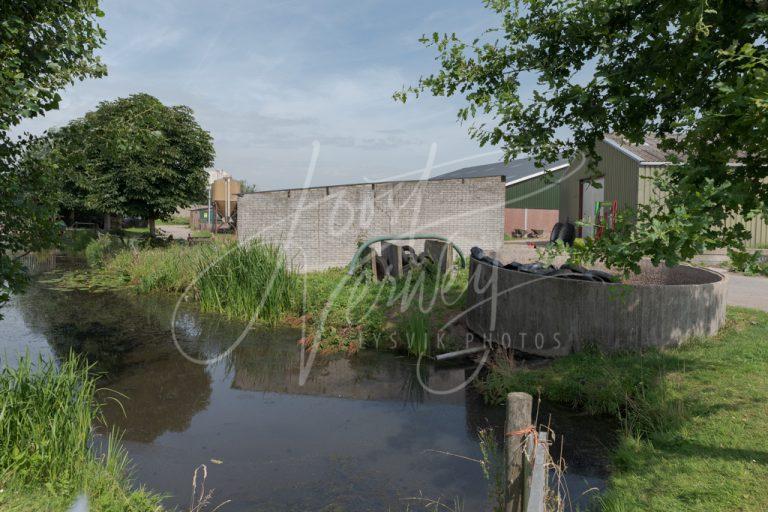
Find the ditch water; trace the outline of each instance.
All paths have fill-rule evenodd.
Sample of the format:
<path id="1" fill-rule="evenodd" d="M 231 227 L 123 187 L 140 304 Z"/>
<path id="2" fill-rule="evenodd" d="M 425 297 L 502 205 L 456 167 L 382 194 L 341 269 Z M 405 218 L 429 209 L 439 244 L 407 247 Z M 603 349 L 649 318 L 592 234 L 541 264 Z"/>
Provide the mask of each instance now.
<path id="1" fill-rule="evenodd" d="M 105 414 L 108 424 L 123 431 L 123 443 L 134 463 L 134 480 L 168 496 L 166 504 L 184 509 L 189 505 L 193 470 L 200 464 L 208 465 L 207 489 L 214 489 L 213 505 L 231 499 L 221 511 L 347 511 L 424 510 L 427 498 L 451 505 L 458 499 L 465 511 L 489 510 L 488 487 L 479 463 L 462 457 L 480 460 L 477 429 L 491 427 L 502 436 L 504 408 L 486 406 L 472 386 L 446 396 L 426 393 L 416 378 L 414 359 L 366 349 L 354 355 L 318 355 L 305 385 L 299 385 L 301 331 L 288 328 L 250 331 L 236 350 L 215 364 L 201 365 L 190 362 L 179 353 L 170 337 L 174 298 L 123 293 L 57 289 L 50 281 L 58 275 L 54 272 L 42 273 L 24 294 L 14 298 L 2 311 L 4 319 L 0 321 L 0 365 L 13 365 L 18 353 L 61 359 L 71 350 L 85 355 L 107 374 L 103 385 L 120 394 L 121 406 L 107 400 Z M 563 439 L 563 455 L 568 465 L 565 482 L 574 502 L 585 504 L 584 490 L 604 487 L 607 471 L 606 422 L 544 403 L 538 415 Z M 223 353 L 242 332 L 244 325 L 182 305 L 174 325 L 181 345 L 192 355 L 203 358 Z M 435 389 L 449 389 L 463 382 L 475 368 L 429 364 L 421 368 L 424 379 Z"/>

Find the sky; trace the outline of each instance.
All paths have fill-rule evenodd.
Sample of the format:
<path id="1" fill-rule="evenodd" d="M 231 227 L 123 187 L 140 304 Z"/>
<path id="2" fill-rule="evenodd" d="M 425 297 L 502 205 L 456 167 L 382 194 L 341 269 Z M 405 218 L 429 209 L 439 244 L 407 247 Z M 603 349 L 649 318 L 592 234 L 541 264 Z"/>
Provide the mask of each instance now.
<path id="1" fill-rule="evenodd" d="M 108 77 L 79 82 L 64 91 L 60 110 L 26 122 L 21 128 L 35 133 L 64 124 L 95 108 L 99 102 L 145 91 L 169 105 L 185 104 L 193 109 L 200 125 L 212 134 L 216 152 L 215 166 L 256 186 L 259 190 L 393 179 L 417 179 L 426 165 L 434 144 L 434 174 L 501 160 L 498 148 L 481 147 L 468 136 L 469 123 L 459 124 L 455 114 L 462 104 L 460 99 L 433 98 L 427 94 L 403 104 L 392 99 L 392 93 L 438 69 L 434 51 L 417 41 L 424 33 L 453 32 L 470 39 L 496 23 L 496 14 L 484 7 L 482 0 L 310 0 L 276 1 L 254 0 L 103 0 L 101 24 L 108 36 L 99 54 L 108 68 Z M 310 183 L 306 179 L 315 140 L 320 143 L 317 164 Z"/>

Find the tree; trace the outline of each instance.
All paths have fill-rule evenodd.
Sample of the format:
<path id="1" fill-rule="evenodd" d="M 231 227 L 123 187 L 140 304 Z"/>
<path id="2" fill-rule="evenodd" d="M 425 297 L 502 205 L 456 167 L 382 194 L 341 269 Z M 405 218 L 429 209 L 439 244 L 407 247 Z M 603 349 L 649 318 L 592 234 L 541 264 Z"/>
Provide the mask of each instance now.
<path id="1" fill-rule="evenodd" d="M 59 130 L 51 136 L 55 162 L 66 173 L 69 190 L 80 191 L 66 196 L 65 200 L 73 202 L 72 206 L 104 213 L 138 216 L 149 220 L 151 234 L 154 234 L 154 220 L 171 216 L 180 207 L 186 207 L 205 199 L 208 176 L 206 168 L 213 164 L 214 150 L 211 136 L 197 124 L 191 109 L 185 106 L 168 107 L 150 95 L 142 93 L 99 104 L 98 108 Z"/>
<path id="2" fill-rule="evenodd" d="M 468 103 L 457 113 L 462 121 L 482 115 L 485 120 L 471 127 L 470 134 L 482 144 L 502 145 L 507 159 L 525 151 L 540 163 L 553 160 L 561 152 L 572 158 L 582 154 L 590 158 L 593 171 L 598 159 L 594 147 L 607 131 L 639 144 L 649 132 L 664 140 L 663 149 L 684 157 L 656 180 L 665 195 L 656 205 L 625 213 L 617 230 L 586 247 L 590 254 L 620 268 L 638 270 L 638 261 L 645 256 L 672 264 L 718 246 L 740 246 L 747 237 L 743 224 L 725 222 L 736 217 L 750 218 L 759 213 L 768 215 L 768 47 L 768 2 L 764 0 L 632 0 L 598 1 L 556 0 L 486 0 L 486 5 L 500 15 L 500 25 L 467 44 L 453 35 L 435 35 L 421 40 L 437 49 L 441 70 L 420 80 L 417 85 L 394 94 L 399 100 L 427 91 L 438 96 L 462 95 Z M 531 92 L 521 84 L 536 81 Z"/>
<path id="3" fill-rule="evenodd" d="M 20 291 L 26 281 L 19 255 L 51 246 L 55 240 L 56 183 L 53 169 L 46 167 L 35 138 L 28 135 L 13 138 L 8 132 L 23 119 L 34 117 L 57 108 L 60 100 L 59 90 L 77 80 L 105 75 L 106 70 L 94 53 L 102 44 L 105 36 L 95 19 L 102 16 L 97 0 L 27 0 L 0 2 L 0 306 L 7 300 L 10 293 Z"/>

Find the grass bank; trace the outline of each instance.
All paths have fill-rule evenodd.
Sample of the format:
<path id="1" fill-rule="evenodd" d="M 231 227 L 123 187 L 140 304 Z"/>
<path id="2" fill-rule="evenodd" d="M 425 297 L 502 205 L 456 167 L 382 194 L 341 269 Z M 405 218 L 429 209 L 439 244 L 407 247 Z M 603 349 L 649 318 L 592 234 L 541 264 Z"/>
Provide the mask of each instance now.
<path id="1" fill-rule="evenodd" d="M 613 470 L 607 493 L 599 500 L 598 507 L 609 511 L 686 510 L 768 510 L 768 431 L 764 426 L 768 413 L 768 314 L 759 311 L 729 308 L 727 324 L 716 337 L 693 340 L 678 349 L 631 354 L 604 355 L 596 352 L 584 352 L 557 360 L 548 368 L 536 370 L 515 370 L 510 363 L 497 363 L 479 385 L 489 401 L 501 404 L 507 392 L 523 390 L 591 412 L 613 415 L 621 421 L 623 432 L 613 458 Z"/>
<path id="2" fill-rule="evenodd" d="M 116 248 L 110 240 L 98 239 L 84 250 L 91 268 L 65 275 L 61 282 L 63 286 L 93 289 L 129 287 L 140 293 L 165 292 L 179 294 L 186 292 L 189 298 L 198 302 L 203 310 L 246 321 L 254 317 L 268 325 L 283 323 L 308 326 L 305 343 L 319 342 L 322 349 L 340 349 L 352 351 L 368 346 L 418 353 L 445 351 L 458 347 L 462 340 L 449 333 L 438 338 L 437 332 L 454 313 L 463 310 L 467 271 L 447 275 L 439 274 L 430 265 L 416 270 L 403 279 L 378 281 L 368 271 L 349 277 L 343 268 L 303 274 L 296 273 L 279 249 L 257 242 L 243 247 L 232 241 L 218 241 L 190 246 L 178 244 L 154 248 Z"/>
<path id="3" fill-rule="evenodd" d="M 90 511 L 162 511 L 159 497 L 142 489 L 132 490 L 127 474 L 127 457 L 114 436 L 107 440 L 104 455 L 97 457 L 91 449 L 92 427 L 101 420 L 99 404 L 95 401 L 96 383 L 88 368 L 77 358 L 72 357 L 58 367 L 52 362 L 37 361 L 34 367 L 28 358 L 22 358 L 17 369 L 5 368 L 0 372 L 0 490 L 0 509 L 7 511 L 66 511 L 80 494 L 88 496 Z"/>

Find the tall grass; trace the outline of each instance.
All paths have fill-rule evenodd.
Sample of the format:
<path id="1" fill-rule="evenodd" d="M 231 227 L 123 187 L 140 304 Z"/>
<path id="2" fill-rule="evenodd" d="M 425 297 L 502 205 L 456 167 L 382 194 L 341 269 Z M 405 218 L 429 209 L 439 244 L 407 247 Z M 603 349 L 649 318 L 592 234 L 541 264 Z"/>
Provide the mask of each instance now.
<path id="1" fill-rule="evenodd" d="M 177 293 L 187 290 L 198 300 L 203 310 L 221 313 L 233 318 L 248 319 L 255 315 L 262 321 L 274 323 L 291 310 L 298 288 L 298 278 L 287 264 L 284 256 L 278 248 L 258 242 L 242 245 L 232 242 L 216 242 L 194 246 L 174 245 L 163 248 L 121 251 L 105 263 L 105 272 L 119 276 L 134 285 L 142 293 L 161 291 Z"/>
<path id="2" fill-rule="evenodd" d="M 407 312 L 404 320 L 399 326 L 401 340 L 406 344 L 407 352 L 416 356 L 427 355 L 430 351 L 429 341 L 431 332 L 429 316 L 417 306 L 412 310 Z"/>
<path id="3" fill-rule="evenodd" d="M 127 457 L 114 436 L 109 436 L 102 456 L 97 457 L 91 449 L 92 429 L 101 419 L 100 406 L 95 402 L 96 380 L 89 374 L 90 368 L 73 355 L 59 366 L 53 362 L 40 359 L 33 365 L 27 356 L 20 358 L 17 368 L 4 368 L 0 373 L 0 487 L 5 491 L 0 497 L 0 508 L 19 510 L 40 510 L 43 503 L 46 510 L 64 509 L 79 494 L 84 492 L 91 498 L 93 510 L 105 509 L 122 510 L 152 510 L 158 508 L 159 498 L 142 490 L 130 491 L 130 483 L 126 477 Z"/>
<path id="4" fill-rule="evenodd" d="M 64 482 L 80 478 L 79 473 L 89 457 L 89 441 L 91 426 L 96 418 L 96 409 L 92 407 L 94 394 L 96 389 L 94 380 L 87 377 L 88 368 L 78 365 L 75 360 L 69 360 L 58 369 L 50 362 L 39 362 L 39 367 L 34 369 L 28 358 L 22 358 L 17 369 L 5 368 L 0 375 L 0 400 L 2 404 L 0 418 L 0 468 L 3 480 L 10 478 L 25 484 L 61 478 Z"/>
<path id="5" fill-rule="evenodd" d="M 201 268 L 202 273 L 196 287 L 202 308 L 206 310 L 220 312 L 232 317 L 247 318 L 255 314 L 263 321 L 274 324 L 291 309 L 298 291 L 298 279 L 296 274 L 288 268 L 284 255 L 277 247 L 254 242 L 244 246 L 238 246 L 228 252 L 217 264 L 209 266 L 207 270 Z"/>
<path id="6" fill-rule="evenodd" d="M 300 317 L 308 322 L 308 339 L 317 340 L 323 348 L 356 350 L 362 346 L 390 345 L 389 335 L 400 329 L 399 340 L 412 346 L 410 352 L 417 355 L 429 352 L 430 325 L 429 316 L 444 317 L 447 311 L 461 310 L 467 277 L 466 269 L 448 277 L 428 268 L 412 271 L 403 279 L 378 281 L 364 273 L 350 279 L 342 269 L 330 269 L 299 276 L 290 266 L 279 248 L 256 241 L 246 245 L 238 245 L 235 241 L 216 242 L 191 246 L 173 244 L 167 247 L 122 250 L 88 273 L 86 279 L 91 285 L 108 286 L 129 284 L 142 294 L 157 291 L 176 293 L 187 292 L 206 311 L 221 313 L 231 318 L 248 320 L 254 316 L 266 323 L 274 324 L 287 317 Z M 399 329 L 395 320 L 399 316 L 407 320 L 405 326 Z M 417 309 L 430 312 L 401 315 L 398 311 L 411 311 Z"/>

